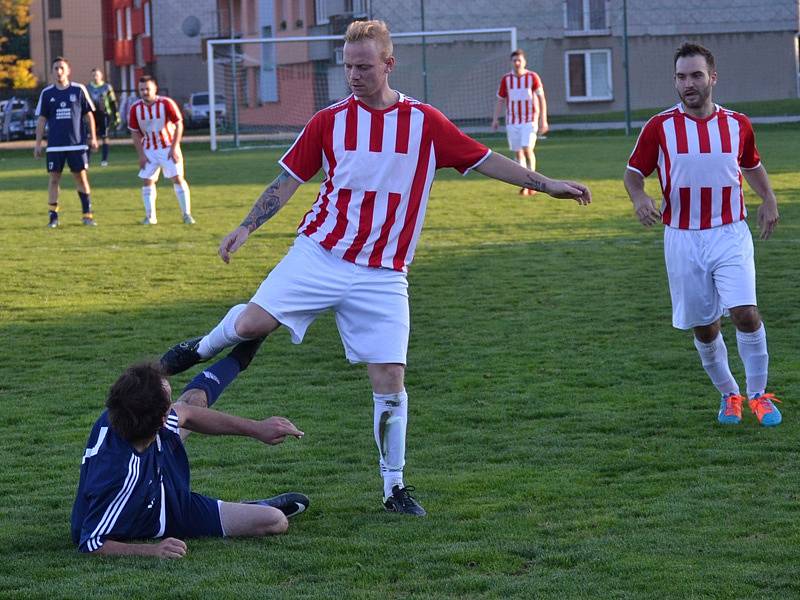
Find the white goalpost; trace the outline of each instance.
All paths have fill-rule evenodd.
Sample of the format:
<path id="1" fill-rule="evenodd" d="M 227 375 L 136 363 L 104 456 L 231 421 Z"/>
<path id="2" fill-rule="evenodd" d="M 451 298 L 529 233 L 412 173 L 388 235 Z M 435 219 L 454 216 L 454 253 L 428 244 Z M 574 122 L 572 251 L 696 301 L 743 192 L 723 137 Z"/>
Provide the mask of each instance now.
<path id="1" fill-rule="evenodd" d="M 224 144 L 234 148 L 271 143 L 285 143 L 291 141 L 315 112 L 349 95 L 344 79 L 342 60 L 343 35 L 325 35 L 321 36 L 215 39 L 206 41 L 209 107 L 210 147 L 214 152 Z M 496 98 L 495 94 L 500 77 L 509 70 L 509 55 L 517 46 L 517 28 L 492 28 L 404 32 L 391 34 L 397 63 L 390 79 L 391 86 L 419 100 L 433 104 L 459 125 L 488 125 Z"/>

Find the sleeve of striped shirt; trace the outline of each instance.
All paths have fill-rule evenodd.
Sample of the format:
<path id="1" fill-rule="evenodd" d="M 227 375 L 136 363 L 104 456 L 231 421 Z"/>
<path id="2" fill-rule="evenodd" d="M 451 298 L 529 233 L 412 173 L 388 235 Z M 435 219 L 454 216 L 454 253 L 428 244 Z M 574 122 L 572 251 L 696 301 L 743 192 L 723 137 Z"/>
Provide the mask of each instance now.
<path id="1" fill-rule="evenodd" d="M 755 135 L 750 121 L 746 116 L 742 115 L 739 119 L 742 143 L 740 144 L 741 152 L 739 159 L 740 167 L 747 170 L 757 168 L 761 163 L 760 156 L 755 143 Z"/>
<path id="2" fill-rule="evenodd" d="M 648 176 L 656 169 L 658 162 L 659 145 L 658 136 L 658 129 L 659 125 L 655 119 L 651 119 L 645 125 L 641 131 L 635 147 L 628 161 L 628 168 L 639 173 L 644 177 Z"/>
<path id="3" fill-rule="evenodd" d="M 498 98 L 506 98 L 508 94 L 507 91 L 506 82 L 506 78 L 505 76 L 501 78 L 500 85 L 497 94 Z"/>
<path id="4" fill-rule="evenodd" d="M 167 120 L 173 123 L 177 123 L 182 121 L 182 115 L 178 106 L 176 102 L 170 98 L 166 98 L 165 103 Z"/>
<path id="5" fill-rule="evenodd" d="M 311 179 L 322 167 L 323 146 L 325 133 L 325 110 L 316 113 L 301 132 L 294 143 L 278 162 L 292 176 L 300 182 L 304 183 Z"/>
<path id="6" fill-rule="evenodd" d="M 488 157 L 491 152 L 487 147 L 465 134 L 440 112 L 432 107 L 426 112 L 426 119 L 431 119 L 431 128 L 436 160 L 436 169 L 452 167 L 464 175 L 479 165 Z"/>
<path id="7" fill-rule="evenodd" d="M 535 94 L 543 94 L 543 85 L 541 79 L 537 73 L 533 72 L 533 80 L 531 88 Z"/>
<path id="8" fill-rule="evenodd" d="M 36 111 L 35 113 L 37 117 L 40 116 L 47 118 L 49 117 L 49 103 L 44 101 L 45 94 L 43 90 L 40 95 L 39 100 L 37 104 Z"/>
<path id="9" fill-rule="evenodd" d="M 79 89 L 81 90 L 81 108 L 82 116 L 89 112 L 94 112 L 95 108 L 94 104 L 90 96 L 86 87 L 81 85 Z"/>
<path id="10" fill-rule="evenodd" d="M 115 530 L 121 514 L 125 511 L 138 474 L 138 470 L 134 470 L 134 466 L 128 465 L 128 469 L 111 474 L 108 469 L 99 469 L 93 472 L 87 490 L 89 507 L 86 513 L 80 530 L 79 551 L 87 553 L 99 550 L 109 536 L 114 537 Z"/>
<path id="11" fill-rule="evenodd" d="M 136 110 L 136 104 L 132 103 L 129 109 L 128 124 L 129 130 L 134 131 L 139 131 L 140 127 Z"/>

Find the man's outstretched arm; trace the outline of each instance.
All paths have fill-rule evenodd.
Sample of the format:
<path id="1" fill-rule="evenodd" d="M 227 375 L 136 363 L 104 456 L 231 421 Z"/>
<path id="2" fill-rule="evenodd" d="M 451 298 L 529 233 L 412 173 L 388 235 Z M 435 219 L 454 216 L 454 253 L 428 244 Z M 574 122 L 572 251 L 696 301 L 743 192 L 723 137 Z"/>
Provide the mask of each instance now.
<path id="1" fill-rule="evenodd" d="M 591 200 L 591 193 L 588 187 L 580 183 L 570 181 L 554 180 L 528 169 L 498 153 L 494 152 L 474 170 L 490 177 L 509 183 L 513 185 L 546 193 L 556 198 L 573 199 L 582 205 L 590 204 Z"/>
<path id="2" fill-rule="evenodd" d="M 213 435 L 238 435 L 251 437 L 267 444 L 273 445 L 283 442 L 287 436 L 299 438 L 305 434 L 296 428 L 287 418 L 274 416 L 260 421 L 242 418 L 210 409 L 178 402 L 172 406 L 178 417 L 178 426 L 195 432 Z"/>
<path id="3" fill-rule="evenodd" d="M 182 558 L 186 553 L 187 548 L 185 543 L 181 540 L 174 538 L 165 538 L 156 544 L 150 543 L 127 543 L 110 540 L 106 540 L 100 548 L 94 552 L 90 553 L 91 555 L 112 556 L 148 556 L 171 559 Z"/>
<path id="4" fill-rule="evenodd" d="M 230 255 L 243 245 L 251 233 L 257 229 L 276 214 L 288 201 L 301 184 L 283 169 L 273 182 L 267 187 L 254 204 L 250 212 L 239 227 L 225 237 L 221 243 L 219 249 L 220 256 L 224 262 L 229 263 Z"/>

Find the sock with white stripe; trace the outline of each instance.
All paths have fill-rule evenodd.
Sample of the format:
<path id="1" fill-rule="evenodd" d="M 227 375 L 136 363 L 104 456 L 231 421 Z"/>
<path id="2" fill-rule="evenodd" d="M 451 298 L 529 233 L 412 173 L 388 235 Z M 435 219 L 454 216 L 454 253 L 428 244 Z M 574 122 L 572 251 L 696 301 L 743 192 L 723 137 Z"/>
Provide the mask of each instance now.
<path id="1" fill-rule="evenodd" d="M 198 389 L 205 392 L 207 399 L 207 406 L 211 407 L 216 401 L 228 385 L 237 377 L 241 370 L 239 362 L 235 358 L 228 356 L 218 361 L 197 375 L 187 384 L 182 393 L 192 389 Z"/>
<path id="2" fill-rule="evenodd" d="M 142 197 L 145 210 L 145 218 L 152 223 L 157 223 L 156 210 L 157 189 L 155 185 L 148 186 L 143 186 L 141 190 Z"/>
<path id="3" fill-rule="evenodd" d="M 405 460 L 405 442 L 406 438 L 408 397 L 406 391 L 402 391 L 394 394 L 373 394 L 374 406 L 374 434 L 380 457 L 380 471 L 384 481 L 384 500 L 392 495 L 392 487 L 396 485 L 403 488 L 403 471 Z"/>
<path id="4" fill-rule="evenodd" d="M 183 215 L 191 215 L 191 200 L 189 187 L 186 181 L 182 181 L 182 184 L 174 184 L 173 187 L 175 194 L 177 198 Z"/>
<path id="5" fill-rule="evenodd" d="M 727 349 L 722 336 L 721 331 L 716 338 L 710 343 L 705 343 L 694 337 L 694 343 L 700 356 L 702 364 L 715 387 L 719 390 L 722 395 L 735 394 L 739 394 L 739 387 L 732 375 L 729 366 Z"/>
<path id="6" fill-rule="evenodd" d="M 749 398 L 764 393 L 767 385 L 769 357 L 767 349 L 767 342 L 765 328 L 762 322 L 760 328 L 754 332 L 744 332 L 737 330 L 736 334 L 739 353 L 745 367 L 747 393 Z"/>
<path id="7" fill-rule="evenodd" d="M 225 348 L 246 340 L 237 334 L 235 327 L 236 320 L 241 312 L 245 309 L 246 304 L 240 304 L 231 308 L 226 315 L 215 328 L 204 337 L 200 342 L 197 350 L 202 359 L 207 359 L 216 355 Z"/>

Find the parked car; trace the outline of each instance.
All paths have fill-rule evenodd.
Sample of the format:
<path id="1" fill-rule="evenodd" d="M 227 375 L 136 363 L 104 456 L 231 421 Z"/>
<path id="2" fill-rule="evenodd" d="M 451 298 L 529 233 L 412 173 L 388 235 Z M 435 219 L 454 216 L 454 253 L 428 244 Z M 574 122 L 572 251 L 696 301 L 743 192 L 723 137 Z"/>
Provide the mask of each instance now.
<path id="1" fill-rule="evenodd" d="M 183 105 L 184 119 L 188 127 L 199 127 L 208 125 L 210 108 L 209 101 L 209 94 L 205 92 L 192 93 L 189 101 Z M 224 120 L 226 116 L 226 101 L 224 96 L 217 94 L 215 97 L 215 111 L 217 120 Z"/>
<path id="2" fill-rule="evenodd" d="M 36 118 L 32 108 L 27 100 L 18 98 L 11 98 L 11 99 L 0 102 L 0 136 L 4 141 L 23 138 L 34 138 L 36 129 Z"/>

